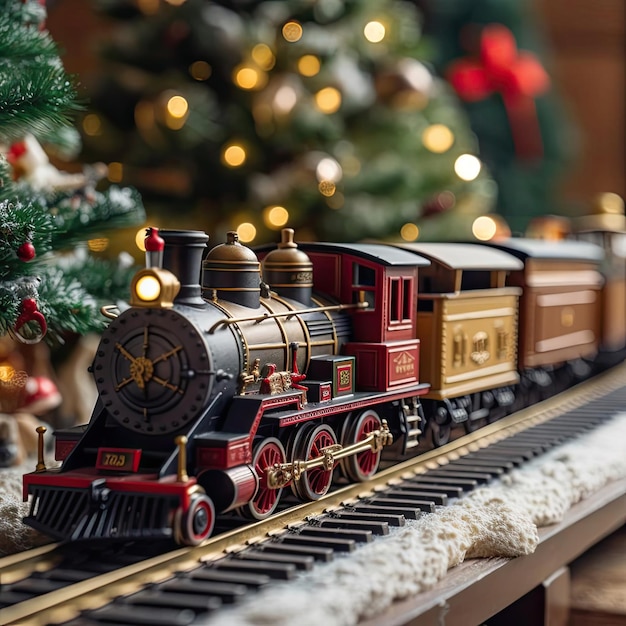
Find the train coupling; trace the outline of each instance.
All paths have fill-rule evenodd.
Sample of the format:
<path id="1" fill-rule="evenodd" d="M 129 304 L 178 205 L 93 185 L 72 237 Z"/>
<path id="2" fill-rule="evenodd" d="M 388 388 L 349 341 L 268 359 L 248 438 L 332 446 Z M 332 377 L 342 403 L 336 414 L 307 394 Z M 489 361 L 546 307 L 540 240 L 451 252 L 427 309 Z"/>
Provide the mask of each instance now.
<path id="1" fill-rule="evenodd" d="M 384 447 L 393 443 L 393 437 L 386 420 L 382 420 L 381 428 L 369 432 L 365 438 L 353 444 L 344 447 L 340 444 L 334 444 L 321 449 L 319 456 L 308 460 L 294 460 L 288 463 L 276 464 L 266 469 L 267 487 L 271 489 L 280 489 L 286 486 L 293 480 L 298 480 L 306 471 L 316 468 L 322 468 L 326 471 L 331 471 L 334 467 L 336 462 L 344 458 L 367 451 L 378 452 Z"/>

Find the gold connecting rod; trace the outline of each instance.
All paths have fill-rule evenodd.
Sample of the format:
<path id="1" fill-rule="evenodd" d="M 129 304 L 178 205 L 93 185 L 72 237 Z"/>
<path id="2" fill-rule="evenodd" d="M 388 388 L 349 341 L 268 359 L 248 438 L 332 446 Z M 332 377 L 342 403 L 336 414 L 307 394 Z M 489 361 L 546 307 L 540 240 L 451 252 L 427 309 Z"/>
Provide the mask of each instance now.
<path id="1" fill-rule="evenodd" d="M 365 439 L 345 447 L 340 444 L 335 444 L 322 449 L 320 456 L 306 461 L 302 460 L 295 460 L 289 463 L 276 464 L 266 470 L 267 487 L 271 489 L 279 489 L 284 487 L 293 480 L 299 480 L 303 473 L 311 469 L 323 467 L 326 472 L 332 470 L 336 461 L 369 450 L 373 452 L 378 452 L 385 446 L 393 443 L 393 436 L 389 429 L 387 421 L 383 419 L 381 427 L 369 433 Z"/>

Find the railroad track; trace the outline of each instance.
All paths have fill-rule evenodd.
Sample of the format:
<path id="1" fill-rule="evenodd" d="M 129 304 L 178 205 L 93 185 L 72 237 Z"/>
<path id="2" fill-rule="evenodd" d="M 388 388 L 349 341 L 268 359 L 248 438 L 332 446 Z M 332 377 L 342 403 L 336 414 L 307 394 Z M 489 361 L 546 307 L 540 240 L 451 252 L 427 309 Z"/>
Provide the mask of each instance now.
<path id="1" fill-rule="evenodd" d="M 0 560 L 0 624 L 89 626 L 99 624 L 191 625 L 197 619 L 232 604 L 279 580 L 290 580 L 322 563 L 349 552 L 392 529 L 448 503 L 561 444 L 590 431 L 626 408 L 626 365 L 622 365 L 566 392 L 453 441 L 443 447 L 379 472 L 372 481 L 337 489 L 322 500 L 289 508 L 265 521 L 225 531 L 199 547 L 168 550 L 171 546 L 132 544 L 90 547 L 52 544 Z"/>

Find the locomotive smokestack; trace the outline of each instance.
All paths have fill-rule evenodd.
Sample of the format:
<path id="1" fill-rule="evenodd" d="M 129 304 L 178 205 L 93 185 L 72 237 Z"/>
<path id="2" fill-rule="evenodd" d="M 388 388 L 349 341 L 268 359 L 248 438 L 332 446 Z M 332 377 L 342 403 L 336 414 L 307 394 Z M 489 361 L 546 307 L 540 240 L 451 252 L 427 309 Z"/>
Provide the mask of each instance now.
<path id="1" fill-rule="evenodd" d="M 165 242 L 163 261 L 163 268 L 168 270 L 177 276 L 181 284 L 180 291 L 175 299 L 176 303 L 194 306 L 202 306 L 206 303 L 201 296 L 200 280 L 202 259 L 209 237 L 203 231 L 179 230 L 160 230 L 159 233 Z"/>

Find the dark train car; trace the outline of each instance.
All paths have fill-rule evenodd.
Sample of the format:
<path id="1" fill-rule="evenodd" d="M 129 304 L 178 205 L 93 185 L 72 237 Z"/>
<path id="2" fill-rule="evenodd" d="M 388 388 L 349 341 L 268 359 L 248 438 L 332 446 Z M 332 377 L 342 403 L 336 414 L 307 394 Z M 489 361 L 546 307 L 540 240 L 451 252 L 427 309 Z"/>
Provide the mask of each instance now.
<path id="1" fill-rule="evenodd" d="M 489 417 L 500 407 L 504 413 L 513 403 L 515 386 L 520 382 L 517 370 L 517 341 L 518 307 L 521 288 L 505 285 L 510 272 L 523 270 L 523 262 L 511 254 L 485 246 L 447 243 L 417 243 L 398 245 L 430 260 L 431 265 L 420 271 L 419 284 L 417 332 L 422 344 L 421 374 L 431 385 L 431 391 L 425 396 L 424 409 L 429 421 L 429 433 L 436 446 L 448 441 L 451 425 L 462 424 L 471 431 L 478 421 Z"/>
<path id="2" fill-rule="evenodd" d="M 604 279 L 600 271 L 604 253 L 598 246 L 584 242 L 570 241 L 555 242 L 527 239 L 510 239 L 488 244 L 514 255 L 524 262 L 524 268 L 510 272 L 507 285 L 521 287 L 522 293 L 520 305 L 518 360 L 520 372 L 533 383 L 548 389 L 557 384 L 553 374 L 565 366 L 564 374 L 579 376 L 589 373 L 585 361 L 595 357 L 599 348 L 601 333 L 601 291 Z"/>

